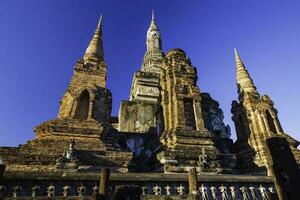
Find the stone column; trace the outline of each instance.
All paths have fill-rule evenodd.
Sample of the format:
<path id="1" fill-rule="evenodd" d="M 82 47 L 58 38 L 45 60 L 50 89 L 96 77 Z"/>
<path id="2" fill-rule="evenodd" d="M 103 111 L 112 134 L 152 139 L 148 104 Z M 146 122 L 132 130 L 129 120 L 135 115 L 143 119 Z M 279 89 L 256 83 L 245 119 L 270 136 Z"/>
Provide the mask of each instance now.
<path id="1" fill-rule="evenodd" d="M 108 199 L 108 193 L 109 181 L 110 173 L 110 169 L 104 168 L 106 169 L 102 169 L 101 174 L 100 181 L 99 194 L 97 200 L 104 200 Z"/>
<path id="2" fill-rule="evenodd" d="M 262 118 L 260 114 L 261 113 L 257 113 L 259 123 L 260 127 L 260 129 L 262 132 L 266 132 L 266 128 Z"/>
<path id="3" fill-rule="evenodd" d="M 175 104 L 174 108 L 175 116 L 174 114 L 175 118 L 174 120 L 175 122 L 174 127 L 184 127 L 185 125 L 184 106 L 184 104 L 183 99 L 177 99 L 177 105 Z"/>
<path id="4" fill-rule="evenodd" d="M 74 117 L 78 104 L 78 99 L 77 98 L 75 99 L 70 111 L 70 115 L 67 117 L 71 118 L 75 118 Z"/>
<path id="5" fill-rule="evenodd" d="M 248 141 L 251 146 L 252 146 L 256 145 L 253 143 L 253 140 L 255 140 L 254 137 L 254 133 L 253 135 L 254 131 L 252 124 L 253 122 L 252 123 L 250 118 L 249 120 L 247 116 L 247 122 L 243 121 L 245 122 L 243 122 L 244 124 L 248 122 L 249 129 L 250 131 L 250 135 L 247 137 L 249 138 Z"/>
<path id="6" fill-rule="evenodd" d="M 265 126 L 269 136 L 271 136 L 270 133 L 270 128 L 266 118 L 266 115 L 263 115 L 262 118 L 264 122 Z"/>
<path id="7" fill-rule="evenodd" d="M 89 106 L 88 115 L 87 119 L 89 120 L 93 118 L 92 113 L 93 115 L 92 111 L 93 113 L 93 107 L 95 96 L 91 93 L 89 91 L 90 99 Z"/>
<path id="8" fill-rule="evenodd" d="M 197 174 L 196 169 L 194 166 L 193 168 L 189 169 L 188 173 L 189 189 L 189 194 L 197 195 L 197 188 L 198 190 L 197 183 Z"/>
<path id="9" fill-rule="evenodd" d="M 254 144 L 256 148 L 257 146 L 258 148 L 258 146 L 263 144 L 261 142 L 257 136 L 259 137 L 259 133 L 260 131 L 257 123 L 255 122 L 257 122 L 254 111 L 251 110 L 250 112 L 250 116 L 251 126 L 249 123 L 249 127 L 253 127 L 252 128 L 250 135 L 250 139 L 251 138 L 254 140 L 251 142 L 254 148 Z"/>
<path id="10" fill-rule="evenodd" d="M 253 110 L 251 110 L 250 113 L 251 125 L 253 126 L 253 130 L 255 133 L 259 132 L 259 128 L 257 123 L 255 122 L 257 121 L 255 117 L 255 114 Z"/>
<path id="11" fill-rule="evenodd" d="M 266 140 L 265 146 L 267 159 L 267 165 L 275 184 L 279 199 L 282 200 L 296 200 L 300 199 L 299 184 L 300 186 L 300 171 L 298 165 L 292 152 L 286 139 L 279 137 L 273 137 Z"/>
<path id="12" fill-rule="evenodd" d="M 198 131 L 203 130 L 205 129 L 202 113 L 200 100 L 196 98 L 195 97 L 194 107 L 195 115 L 196 127 Z"/>
<path id="13" fill-rule="evenodd" d="M 282 132 L 281 126 L 279 125 L 279 121 L 277 117 L 276 117 L 272 119 L 274 120 L 273 121 L 278 134 Z"/>

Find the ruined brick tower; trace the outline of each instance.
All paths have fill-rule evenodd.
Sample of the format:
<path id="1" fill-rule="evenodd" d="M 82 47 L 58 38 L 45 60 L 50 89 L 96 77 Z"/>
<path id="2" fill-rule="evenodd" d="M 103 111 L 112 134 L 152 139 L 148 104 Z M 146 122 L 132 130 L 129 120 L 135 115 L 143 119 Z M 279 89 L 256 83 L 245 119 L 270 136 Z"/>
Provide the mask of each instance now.
<path id="1" fill-rule="evenodd" d="M 221 171 L 229 166 L 222 165 L 218 150 L 215 147 L 213 141 L 213 134 L 205 128 L 202 109 L 201 108 L 201 96 L 199 88 L 196 84 L 197 78 L 197 73 L 196 68 L 192 65 L 190 60 L 183 50 L 179 49 L 173 49 L 167 53 L 162 64 L 162 70 L 160 83 L 161 89 L 161 104 L 163 115 L 164 128 L 160 140 L 164 147 L 164 150 L 158 154 L 158 158 L 163 165 L 166 172 L 181 172 L 186 171 L 191 167 L 196 167 L 197 171 L 202 172 L 214 172 Z"/>
<path id="2" fill-rule="evenodd" d="M 247 172 L 266 173 L 266 153 L 263 145 L 267 138 L 276 137 L 282 137 L 287 139 L 294 154 L 296 159 L 300 164 L 300 152 L 297 148 L 299 142 L 288 135 L 284 132 L 280 124 L 274 104 L 270 97 L 266 95 L 260 96 L 249 74 L 236 49 L 235 50 L 236 74 L 239 102 L 235 101 L 232 102 L 232 109 L 231 109 L 233 116 L 232 118 L 235 124 L 237 136 L 237 140 L 235 143 L 235 150 L 237 154 L 237 159 L 238 169 L 242 172 Z"/>
<path id="3" fill-rule="evenodd" d="M 61 101 L 60 109 L 58 114 L 58 118 L 65 118 L 76 119 L 89 120 L 93 119 L 99 122 L 103 122 L 107 123 L 109 120 L 111 112 L 111 106 L 112 102 L 111 97 L 111 93 L 106 87 L 106 75 L 107 69 L 106 65 L 104 61 L 104 57 L 102 37 L 102 15 L 99 21 L 99 23 L 97 27 L 90 43 L 82 59 L 77 62 L 74 69 L 74 74 L 68 87 Z"/>
<path id="4" fill-rule="evenodd" d="M 129 162 L 132 157 L 132 153 L 127 150 L 121 150 L 114 140 L 114 136 L 117 131 L 109 124 L 112 102 L 111 93 L 106 87 L 106 74 L 107 68 L 104 61 L 102 35 L 102 15 L 89 45 L 82 59 L 78 60 L 74 67 L 74 73 L 70 83 L 62 99 L 57 118 L 43 123 L 35 128 L 36 135 L 36 139 L 18 148 L 15 148 L 14 153 L 20 156 L 15 157 L 11 155 L 11 150 L 6 153 L 6 149 L 0 149 L 2 157 L 7 166 L 7 171 L 43 171 L 47 172 L 56 171 L 91 171 L 98 170 L 104 167 L 110 167 L 117 171 L 127 171 L 127 167 Z"/>
<path id="5" fill-rule="evenodd" d="M 153 11 L 150 26 L 147 32 L 146 43 L 147 50 L 144 57 L 140 71 L 136 71 L 133 77 L 131 89 L 129 97 L 129 101 L 122 101 L 120 106 L 119 117 L 119 130 L 126 132 L 135 132 L 144 133 L 149 131 L 149 129 L 156 127 L 156 115 L 157 105 L 159 98 L 160 94 L 159 85 L 161 69 L 161 65 L 164 55 L 162 51 L 162 42 L 160 33 L 154 17 L 154 13 Z"/>

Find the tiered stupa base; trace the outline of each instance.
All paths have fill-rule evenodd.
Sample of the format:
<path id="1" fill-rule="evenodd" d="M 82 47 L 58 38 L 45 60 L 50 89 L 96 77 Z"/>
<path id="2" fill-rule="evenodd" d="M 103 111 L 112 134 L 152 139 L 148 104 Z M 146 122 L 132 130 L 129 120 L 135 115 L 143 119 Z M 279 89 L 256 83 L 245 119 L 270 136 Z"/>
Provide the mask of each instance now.
<path id="1" fill-rule="evenodd" d="M 57 119 L 48 121 L 36 127 L 36 139 L 30 141 L 26 144 L 18 147 L 0 147 L 0 154 L 4 163 L 6 163 L 6 171 L 41 171 L 48 172 L 60 170 L 56 166 L 59 158 L 61 158 L 68 149 L 71 141 L 74 140 L 78 165 L 77 171 L 97 171 L 102 168 L 108 167 L 115 171 L 119 171 L 126 172 L 129 161 L 132 159 L 132 153 L 127 150 L 121 149 L 108 137 L 114 130 L 108 126 L 106 127 L 93 120 L 60 119 Z"/>
<path id="2" fill-rule="evenodd" d="M 163 143 L 166 146 L 164 150 L 158 153 L 157 157 L 164 166 L 164 172 L 187 172 L 190 168 L 195 167 L 199 173 L 211 173 L 213 174 L 225 172 L 226 173 L 232 173 L 234 165 L 234 158 L 230 155 L 223 155 L 219 154 L 218 150 L 214 147 L 211 134 L 207 131 L 201 131 L 182 129 L 178 128 L 167 135 L 171 135 L 174 137 L 164 138 Z M 222 162 L 227 159 L 227 163 Z"/>

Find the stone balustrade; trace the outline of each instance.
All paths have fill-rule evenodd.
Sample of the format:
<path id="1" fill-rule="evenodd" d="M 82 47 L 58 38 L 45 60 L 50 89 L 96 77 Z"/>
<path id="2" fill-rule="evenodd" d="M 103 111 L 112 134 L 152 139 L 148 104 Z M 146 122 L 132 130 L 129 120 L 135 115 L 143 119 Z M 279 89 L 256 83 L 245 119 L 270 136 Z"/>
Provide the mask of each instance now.
<path id="1" fill-rule="evenodd" d="M 0 185 L 0 199 L 4 198 L 8 199 L 13 198 L 20 198 L 57 197 L 96 197 L 99 189 L 97 185 L 92 185 L 87 182 L 87 185 L 83 184 L 76 186 L 72 184 L 68 185 L 64 184 L 60 185 L 56 184 L 42 185 L 36 185 L 26 186 L 22 184 L 9 186 Z M 269 184 L 240 184 L 236 183 L 232 184 L 212 183 L 207 183 L 199 182 L 200 187 L 198 188 L 197 195 L 203 200 L 225 200 L 234 199 L 238 200 L 240 199 L 251 200 L 249 199 L 265 200 L 274 199 L 273 197 L 277 195 L 274 186 Z M 178 196 L 186 197 L 189 193 L 188 187 L 186 183 L 163 183 L 159 183 L 149 184 L 141 186 L 133 184 L 134 185 L 123 185 L 120 183 L 115 183 L 109 187 L 109 194 L 110 198 L 128 190 L 137 191 L 137 195 L 141 195 L 141 199 L 152 199 L 149 197 L 160 196 L 164 197 L 169 196 L 170 198 Z M 195 197 L 195 194 L 191 195 Z"/>
<path id="2" fill-rule="evenodd" d="M 190 194 L 187 174 L 144 173 L 112 173 L 110 177 L 110 182 L 108 190 L 109 199 L 119 200 L 123 200 L 128 198 L 133 199 L 164 199 L 168 197 L 169 199 L 192 198 L 208 200 L 214 199 L 219 200 L 238 200 L 242 199 L 249 200 L 255 199 L 260 200 L 264 200 L 275 199 L 272 197 L 277 195 L 271 178 L 264 176 L 220 175 L 198 175 L 197 180 L 197 193 Z M 57 199 L 65 197 L 69 199 L 76 198 L 84 199 L 95 198 L 99 190 L 100 173 L 84 173 L 78 172 L 76 176 L 66 173 L 58 173 L 44 174 L 43 178 L 38 173 L 18 175 L 6 173 L 0 181 L 0 199 L 39 199 L 48 198 Z"/>
<path id="3" fill-rule="evenodd" d="M 152 199 L 164 199 L 169 196 L 170 199 L 177 199 L 178 196 L 182 196 L 183 199 L 188 198 L 194 199 L 211 200 L 256 200 L 263 200 L 276 199 L 277 195 L 274 186 L 267 185 L 247 184 L 214 184 L 200 183 L 200 187 L 198 189 L 197 194 L 189 194 L 188 187 L 181 184 L 176 184 L 171 186 L 167 184 L 168 185 L 142 186 L 142 195 L 141 200 Z M 156 196 L 161 196 L 161 198 L 155 197 Z"/>

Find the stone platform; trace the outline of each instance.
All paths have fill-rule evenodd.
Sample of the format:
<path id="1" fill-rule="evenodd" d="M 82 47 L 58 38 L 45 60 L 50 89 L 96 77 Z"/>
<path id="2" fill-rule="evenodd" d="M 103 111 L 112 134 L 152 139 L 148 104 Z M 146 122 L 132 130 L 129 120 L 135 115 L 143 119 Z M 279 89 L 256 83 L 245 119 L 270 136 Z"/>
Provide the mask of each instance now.
<path id="1" fill-rule="evenodd" d="M 114 129 L 110 126 L 102 125 L 94 120 L 64 119 L 54 119 L 41 124 L 35 129 L 36 135 L 35 139 L 17 147 L 0 147 L 0 155 L 3 161 L 6 165 L 6 171 L 50 172 L 57 170 L 56 165 L 59 159 L 62 158 L 69 147 L 70 142 L 74 140 L 74 152 L 76 152 L 76 159 L 78 163 L 77 171 L 97 171 L 104 167 L 108 167 L 117 171 L 127 171 L 127 166 L 132 157 L 132 153 L 126 149 L 121 149 L 113 140 Z"/>

